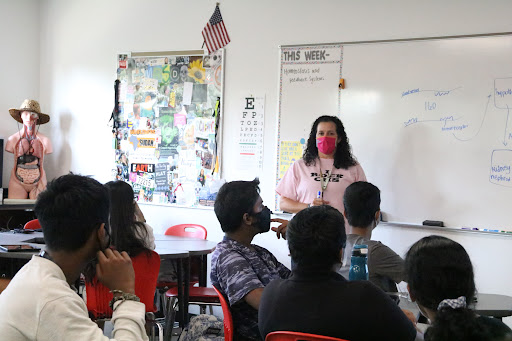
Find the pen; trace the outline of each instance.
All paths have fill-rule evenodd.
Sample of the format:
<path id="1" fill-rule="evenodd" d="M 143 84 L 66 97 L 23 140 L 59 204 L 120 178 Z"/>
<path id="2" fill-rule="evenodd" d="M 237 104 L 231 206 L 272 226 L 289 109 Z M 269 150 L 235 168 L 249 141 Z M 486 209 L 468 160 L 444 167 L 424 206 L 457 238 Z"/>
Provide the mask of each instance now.
<path id="1" fill-rule="evenodd" d="M 476 228 L 466 227 L 462 227 L 463 230 L 472 230 L 477 231 L 480 229 Z"/>
<path id="2" fill-rule="evenodd" d="M 490 232 L 499 232 L 499 230 L 489 229 L 483 229 L 483 231 Z"/>
<path id="3" fill-rule="evenodd" d="M 322 196 L 323 198 L 323 193 L 320 191 L 318 191 L 317 195 L 317 199 L 321 198 Z"/>

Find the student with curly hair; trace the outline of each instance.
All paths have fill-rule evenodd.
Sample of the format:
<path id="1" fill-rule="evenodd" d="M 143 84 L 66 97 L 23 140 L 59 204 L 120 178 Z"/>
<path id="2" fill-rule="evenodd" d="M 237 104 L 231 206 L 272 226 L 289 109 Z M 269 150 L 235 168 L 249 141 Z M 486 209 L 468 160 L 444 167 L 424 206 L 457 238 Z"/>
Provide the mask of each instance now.
<path id="1" fill-rule="evenodd" d="M 423 238 L 414 244 L 407 253 L 405 261 L 405 267 L 408 284 L 408 289 L 412 300 L 416 301 L 423 315 L 430 319 L 432 326 L 428 328 L 424 336 L 424 340 L 437 341 L 453 340 L 464 341 L 491 341 L 512 340 L 512 331 L 504 324 L 496 319 L 477 315 L 468 305 L 472 302 L 475 295 L 475 286 L 473 268 L 468 254 L 461 245 L 447 238 L 439 236 L 429 236 Z"/>

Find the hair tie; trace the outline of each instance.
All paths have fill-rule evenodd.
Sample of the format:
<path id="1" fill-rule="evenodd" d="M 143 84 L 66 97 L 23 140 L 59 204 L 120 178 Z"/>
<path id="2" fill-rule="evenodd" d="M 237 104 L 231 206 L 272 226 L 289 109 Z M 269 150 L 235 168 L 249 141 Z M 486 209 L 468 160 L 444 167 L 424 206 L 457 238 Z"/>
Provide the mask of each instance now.
<path id="1" fill-rule="evenodd" d="M 437 310 L 439 311 L 443 308 L 449 308 L 453 309 L 466 308 L 466 298 L 465 296 L 461 296 L 456 299 L 445 299 L 439 303 Z"/>

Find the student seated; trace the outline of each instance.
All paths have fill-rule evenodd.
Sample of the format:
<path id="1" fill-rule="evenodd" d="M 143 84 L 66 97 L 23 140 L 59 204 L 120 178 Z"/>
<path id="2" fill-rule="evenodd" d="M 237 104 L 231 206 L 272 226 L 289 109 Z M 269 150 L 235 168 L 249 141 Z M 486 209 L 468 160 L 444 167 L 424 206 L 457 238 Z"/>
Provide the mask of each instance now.
<path id="1" fill-rule="evenodd" d="M 40 194 L 35 205 L 35 213 L 41 223 L 46 244 L 46 251 L 33 257 L 14 277 L 6 289 L 0 296 L 0 335 L 2 340 L 107 340 L 102 331 L 88 316 L 86 305 L 83 300 L 72 288 L 86 265 L 96 257 L 98 263 L 96 271 L 100 281 L 111 290 L 115 290 L 113 304 L 114 311 L 112 321 L 114 325 L 113 336 L 116 340 L 147 340 L 145 329 L 145 307 L 134 294 L 135 276 L 129 255 L 125 252 L 120 253 L 109 249 L 109 231 L 104 227 L 108 219 L 109 201 L 106 188 L 94 179 L 82 176 L 70 174 L 58 178 L 48 184 L 47 189 Z"/>
<path id="2" fill-rule="evenodd" d="M 334 270 L 341 260 L 341 255 L 346 239 L 343 215 L 333 207 L 326 205 L 310 207 L 301 211 L 289 222 L 286 235 L 293 263 L 291 278 L 274 280 L 265 289 L 261 298 L 259 313 L 259 327 L 262 338 L 272 331 L 292 331 L 316 334 L 356 341 L 394 340 L 414 340 L 416 335 L 415 327 L 392 299 L 369 281 L 348 281 Z"/>
<path id="3" fill-rule="evenodd" d="M 372 184 L 367 182 L 355 182 L 346 189 L 343 200 L 344 202 L 345 216 L 350 226 L 343 258 L 342 266 L 339 271 L 347 280 L 351 263 L 351 256 L 354 245 L 359 245 L 364 244 L 368 245 L 368 262 L 369 280 L 374 284 L 386 292 L 396 292 L 397 288 L 395 283 L 400 283 L 404 278 L 404 263 L 403 259 L 387 246 L 378 241 L 371 240 L 372 232 L 376 227 L 379 221 L 380 215 L 380 192 L 378 188 Z"/>
<path id="4" fill-rule="evenodd" d="M 151 226 L 146 223 L 143 215 L 138 205 L 134 200 L 134 194 L 132 186 L 123 181 L 111 181 L 105 184 L 109 195 L 110 211 L 110 226 L 112 234 L 112 244 L 118 250 L 126 250 L 131 256 L 135 256 L 143 251 L 155 249 L 155 238 Z"/>
<path id="5" fill-rule="evenodd" d="M 474 311 L 468 308 L 468 304 L 472 302 L 475 294 L 475 284 L 472 264 L 466 251 L 461 245 L 447 238 L 439 236 L 428 236 L 415 243 L 407 253 L 405 261 L 406 276 L 411 299 L 417 303 L 420 310 L 431 322 L 432 326 L 428 328 L 424 336 L 424 340 L 439 341 L 449 340 L 468 341 L 488 341 L 512 340 L 512 332 L 507 326 L 497 319 L 476 315 Z"/>
<path id="6" fill-rule="evenodd" d="M 264 248 L 250 243 L 256 234 L 269 232 L 271 220 L 271 211 L 264 205 L 259 193 L 259 182 L 256 178 L 254 181 L 235 181 L 224 184 L 218 192 L 214 206 L 215 213 L 225 234 L 223 241 L 218 244 L 212 256 L 211 265 L 211 282 L 216 287 L 227 297 L 231 307 L 234 326 L 235 340 L 261 340 L 258 328 L 258 311 L 263 288 L 273 280 L 279 278 L 287 278 L 291 271 L 278 261 L 273 254 Z"/>

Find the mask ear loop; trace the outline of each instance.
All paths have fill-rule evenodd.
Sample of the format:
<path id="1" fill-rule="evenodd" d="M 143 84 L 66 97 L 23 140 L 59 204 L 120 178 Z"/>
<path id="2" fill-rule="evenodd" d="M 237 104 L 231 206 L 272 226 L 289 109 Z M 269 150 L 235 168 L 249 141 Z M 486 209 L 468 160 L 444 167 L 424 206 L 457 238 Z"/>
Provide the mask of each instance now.
<path id="1" fill-rule="evenodd" d="M 105 249 L 100 241 L 100 245 L 101 251 L 105 251 L 107 249 L 111 247 L 111 240 L 110 227 L 108 221 L 104 226 L 105 234 L 108 239 L 108 243 L 107 241 Z M 101 227 L 101 223 L 100 225 L 99 229 Z"/>

